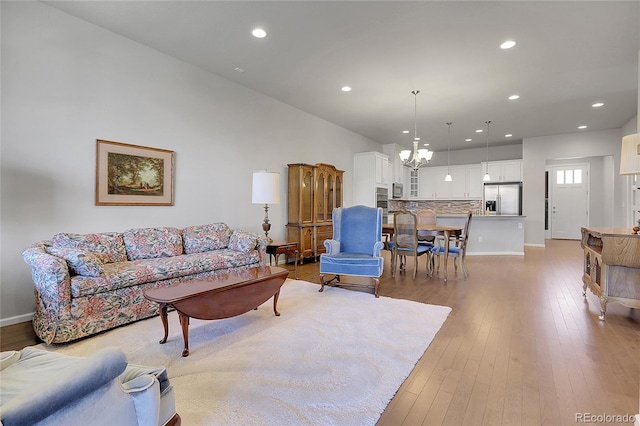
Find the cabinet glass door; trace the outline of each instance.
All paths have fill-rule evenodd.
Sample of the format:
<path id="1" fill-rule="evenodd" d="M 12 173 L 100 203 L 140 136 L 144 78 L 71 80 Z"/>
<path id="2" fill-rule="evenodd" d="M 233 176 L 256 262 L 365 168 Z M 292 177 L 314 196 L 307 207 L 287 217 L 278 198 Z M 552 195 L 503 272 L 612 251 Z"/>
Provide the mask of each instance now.
<path id="1" fill-rule="evenodd" d="M 327 196 L 326 185 L 326 177 L 324 172 L 319 172 L 316 183 L 316 221 L 321 222 L 326 221 L 326 200 Z"/>
<path id="2" fill-rule="evenodd" d="M 336 175 L 335 184 L 335 207 L 340 208 L 338 207 L 342 207 L 342 202 L 343 198 L 342 193 L 342 178 L 341 174 Z"/>
<path id="3" fill-rule="evenodd" d="M 313 197 L 313 173 L 312 169 L 306 169 L 303 173 L 301 193 L 301 219 L 303 223 L 311 223 L 313 220 L 313 207 L 312 203 Z"/>
<path id="4" fill-rule="evenodd" d="M 328 175 L 327 185 L 328 189 L 327 206 L 327 220 L 332 220 L 332 214 L 334 206 L 335 194 L 335 189 L 334 180 L 332 175 Z"/>

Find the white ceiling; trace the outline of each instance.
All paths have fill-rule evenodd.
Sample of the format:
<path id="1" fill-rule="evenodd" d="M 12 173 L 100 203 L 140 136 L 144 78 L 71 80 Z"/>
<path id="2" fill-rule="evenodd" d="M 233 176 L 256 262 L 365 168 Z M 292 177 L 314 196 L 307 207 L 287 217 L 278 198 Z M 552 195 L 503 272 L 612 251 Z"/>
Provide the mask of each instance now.
<path id="1" fill-rule="evenodd" d="M 577 125 L 588 125 L 587 131 L 619 128 L 637 115 L 640 11 L 638 1 L 504 1 L 96 1 L 46 1 L 51 6 L 180 59 L 379 142 L 412 146 L 414 109 L 412 90 L 417 90 L 418 134 L 434 151 L 447 150 L 447 122 L 452 120 L 451 139 L 452 150 L 485 146 L 487 135 L 474 133 L 490 119 L 490 145 L 520 143 L 522 138 L 578 132 Z M 259 25 L 269 33 L 265 39 L 255 39 L 249 32 Z M 498 45 L 510 38 L 518 43 L 512 50 L 501 50 Z M 513 93 L 522 96 L 514 102 L 506 98 Z M 345 84 L 354 88 L 347 94 L 340 90 Z M 591 108 L 593 102 L 605 102 L 602 108 Z M 469 136 L 474 142 L 463 142 Z"/>

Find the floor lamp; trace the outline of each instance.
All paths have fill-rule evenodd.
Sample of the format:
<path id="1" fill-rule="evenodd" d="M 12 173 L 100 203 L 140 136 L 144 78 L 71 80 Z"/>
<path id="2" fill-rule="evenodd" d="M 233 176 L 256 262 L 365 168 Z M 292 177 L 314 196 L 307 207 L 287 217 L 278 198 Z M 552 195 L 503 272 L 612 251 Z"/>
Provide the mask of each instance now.
<path id="1" fill-rule="evenodd" d="M 252 203 L 257 204 L 264 204 L 265 215 L 262 227 L 269 242 L 273 241 L 268 235 L 271 225 L 269 222 L 268 213 L 268 205 L 280 203 L 279 172 L 259 171 L 253 172 L 252 191 Z"/>

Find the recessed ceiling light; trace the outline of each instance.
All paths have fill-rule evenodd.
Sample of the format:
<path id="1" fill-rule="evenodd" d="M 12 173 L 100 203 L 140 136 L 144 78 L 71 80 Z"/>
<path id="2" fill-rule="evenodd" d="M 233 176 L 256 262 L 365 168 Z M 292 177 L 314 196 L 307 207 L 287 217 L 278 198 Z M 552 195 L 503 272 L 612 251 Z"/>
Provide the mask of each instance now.
<path id="1" fill-rule="evenodd" d="M 470 142 L 473 140 L 470 138 L 465 139 L 466 142 Z"/>
<path id="2" fill-rule="evenodd" d="M 510 100 L 514 100 L 519 99 L 520 96 L 516 94 L 512 95 L 507 98 Z"/>
<path id="3" fill-rule="evenodd" d="M 407 134 L 411 131 L 407 130 L 403 130 L 402 132 L 403 134 Z"/>
<path id="4" fill-rule="evenodd" d="M 266 37 L 267 34 L 266 31 L 261 28 L 256 28 L 252 30 L 252 35 L 257 38 L 262 38 Z"/>
<path id="5" fill-rule="evenodd" d="M 243 73 L 245 70 L 241 68 L 237 67 L 235 68 L 234 69 L 234 70 L 240 73 Z"/>
<path id="6" fill-rule="evenodd" d="M 414 141 L 419 141 L 420 139 L 420 137 L 414 137 Z"/>
<path id="7" fill-rule="evenodd" d="M 483 129 L 478 129 L 474 131 L 477 133 L 482 133 L 483 131 Z"/>
<path id="8" fill-rule="evenodd" d="M 505 138 L 506 136 L 508 138 L 514 136 L 511 134 L 505 134 Z"/>
<path id="9" fill-rule="evenodd" d="M 582 125 L 578 126 L 578 129 L 585 129 L 588 127 L 585 125 Z"/>
<path id="10" fill-rule="evenodd" d="M 422 145 L 424 146 L 429 146 L 429 143 L 425 143 L 425 144 Z"/>
<path id="11" fill-rule="evenodd" d="M 501 49 L 509 49 L 515 46 L 517 42 L 510 40 L 507 41 L 503 42 L 500 46 Z"/>
<path id="12" fill-rule="evenodd" d="M 340 89 L 344 92 L 349 92 L 353 89 L 352 88 L 348 86 L 344 86 Z"/>
<path id="13" fill-rule="evenodd" d="M 595 108 L 601 107 L 605 104 L 601 102 L 597 102 L 598 103 L 595 103 L 591 106 Z"/>

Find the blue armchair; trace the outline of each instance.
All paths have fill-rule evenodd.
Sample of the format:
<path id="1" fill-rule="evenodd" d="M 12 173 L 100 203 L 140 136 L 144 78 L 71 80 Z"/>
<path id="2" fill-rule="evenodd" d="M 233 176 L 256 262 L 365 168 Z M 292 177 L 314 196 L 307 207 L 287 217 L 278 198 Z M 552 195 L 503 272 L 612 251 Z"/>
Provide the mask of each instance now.
<path id="1" fill-rule="evenodd" d="M 340 284 L 340 275 L 371 277 L 374 282 L 374 295 L 378 298 L 379 277 L 382 275 L 384 260 L 380 253 L 383 247 L 382 236 L 382 208 L 359 206 L 344 208 L 334 208 L 333 213 L 333 239 L 325 240 L 326 253 L 320 255 L 320 278 L 322 285 L 319 291 L 323 291 L 325 285 L 329 285 L 334 281 Z M 335 277 L 328 281 L 324 281 L 324 274 L 335 274 Z"/>
<path id="2" fill-rule="evenodd" d="M 175 412 L 175 395 L 164 367 L 146 367 L 129 364 L 123 352 L 115 348 L 105 348 L 87 358 L 68 356 L 31 347 L 27 347 L 20 351 L 0 352 L 0 424 L 5 426 L 18 425 L 114 425 L 176 426 L 181 424 L 180 416 Z"/>

